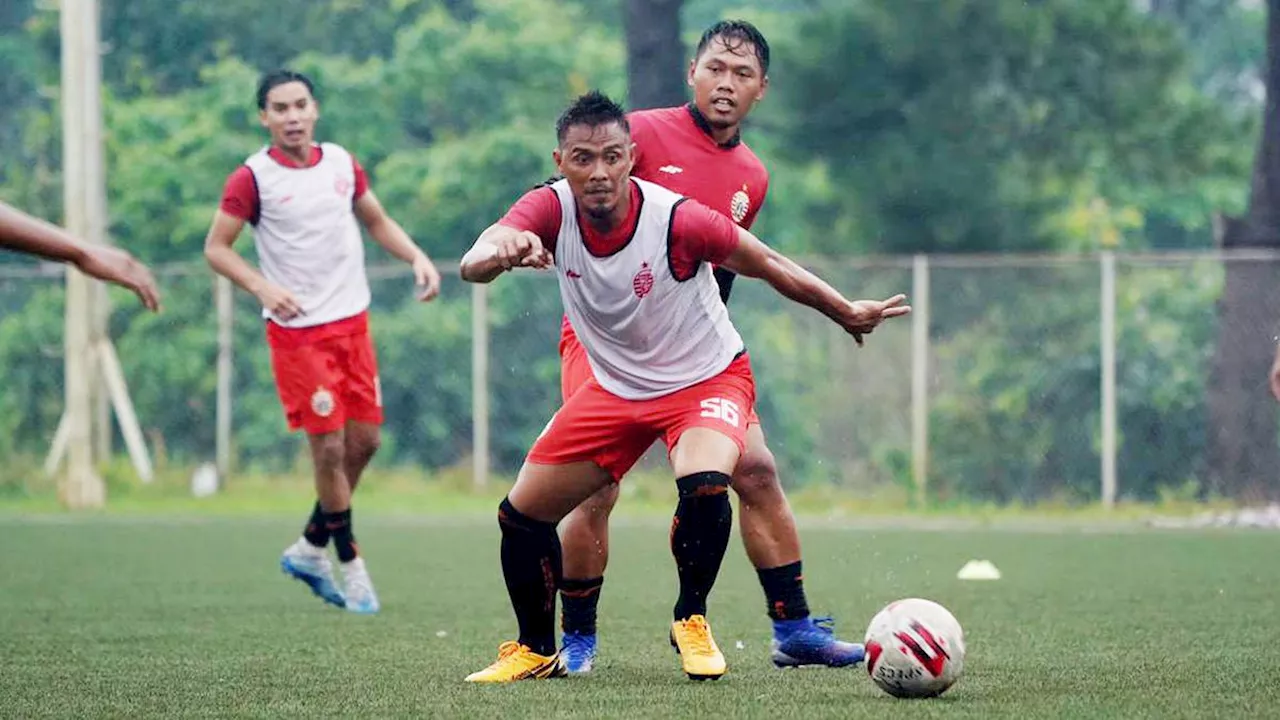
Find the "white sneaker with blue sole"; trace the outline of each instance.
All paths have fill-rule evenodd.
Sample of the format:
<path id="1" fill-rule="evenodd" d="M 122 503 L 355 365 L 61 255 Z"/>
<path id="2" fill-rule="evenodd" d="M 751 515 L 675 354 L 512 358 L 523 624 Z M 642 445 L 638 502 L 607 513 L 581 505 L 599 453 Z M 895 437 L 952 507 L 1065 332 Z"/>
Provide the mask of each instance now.
<path id="1" fill-rule="evenodd" d="M 380 604 L 365 566 L 363 558 L 357 557 L 349 562 L 342 563 L 342 571 L 345 583 L 346 609 L 351 612 L 362 614 L 374 614 L 380 611 Z"/>
<path id="2" fill-rule="evenodd" d="M 334 580 L 331 563 L 324 549 L 315 547 L 301 538 L 283 552 L 280 561 L 281 568 L 285 573 L 307 585 L 313 593 L 327 603 L 340 607 L 346 607 L 346 599 Z"/>

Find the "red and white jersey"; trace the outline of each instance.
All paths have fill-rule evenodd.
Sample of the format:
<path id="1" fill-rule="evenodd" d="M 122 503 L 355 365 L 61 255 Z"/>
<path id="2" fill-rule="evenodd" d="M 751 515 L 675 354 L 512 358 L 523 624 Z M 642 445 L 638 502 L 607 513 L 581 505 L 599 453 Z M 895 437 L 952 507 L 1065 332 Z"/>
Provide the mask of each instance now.
<path id="1" fill-rule="evenodd" d="M 745 347 L 731 321 L 707 262 L 699 262 L 689 276 L 674 267 L 671 255 L 673 218 L 685 198 L 657 185 L 633 178 L 640 206 L 630 240 L 609 254 L 592 253 L 579 226 L 574 197 L 565 179 L 551 185 L 560 202 L 560 226 L 553 247 L 563 306 L 586 351 L 596 378 L 603 388 L 624 399 L 641 400 L 667 395 L 720 374 Z"/>
<path id="2" fill-rule="evenodd" d="M 263 316 L 284 327 L 310 327 L 353 317 L 368 309 L 371 295 L 366 274 L 363 242 L 353 207 L 358 187 L 357 166 L 353 158 L 343 147 L 328 142 L 318 146 L 319 158 L 306 168 L 283 163 L 266 147 L 244 161 L 256 186 L 257 198 L 254 217 L 249 218 L 262 271 L 268 280 L 293 292 L 305 313 L 287 321 L 272 316 L 265 308 Z"/>
<path id="3" fill-rule="evenodd" d="M 633 111 L 627 116 L 635 146 L 635 161 L 632 171 L 634 177 L 652 182 L 697 201 L 730 217 L 743 228 L 750 229 L 766 199 L 769 185 L 769 173 L 757 155 L 737 136 L 722 144 L 717 144 L 711 137 L 711 128 L 693 104 L 681 106 Z"/>

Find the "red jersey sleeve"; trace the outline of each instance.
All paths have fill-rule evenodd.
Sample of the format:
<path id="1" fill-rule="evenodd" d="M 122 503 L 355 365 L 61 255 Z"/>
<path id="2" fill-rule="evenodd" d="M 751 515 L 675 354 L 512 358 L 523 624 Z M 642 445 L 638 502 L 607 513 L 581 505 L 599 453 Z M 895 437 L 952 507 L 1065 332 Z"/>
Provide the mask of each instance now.
<path id="1" fill-rule="evenodd" d="M 498 223 L 518 230 L 532 232 L 538 236 L 547 250 L 554 252 L 562 218 L 561 204 L 556 191 L 549 187 L 540 187 L 526 193 L 512 206 Z"/>
<path id="2" fill-rule="evenodd" d="M 366 172 L 360 163 L 352 156 L 354 175 L 354 187 L 353 202 L 360 199 L 369 189 L 369 182 Z"/>
<path id="3" fill-rule="evenodd" d="M 716 265 L 721 264 L 739 245 L 739 227 L 729 218 L 693 200 L 686 200 L 677 206 L 672 216 L 670 254 L 671 268 L 677 280 L 684 280 L 694 276 L 701 261 Z"/>
<path id="4" fill-rule="evenodd" d="M 258 194 L 256 182 L 252 171 L 248 166 L 242 165 L 230 174 L 224 186 L 220 207 L 223 212 L 247 222 L 256 223 L 259 210 Z"/>

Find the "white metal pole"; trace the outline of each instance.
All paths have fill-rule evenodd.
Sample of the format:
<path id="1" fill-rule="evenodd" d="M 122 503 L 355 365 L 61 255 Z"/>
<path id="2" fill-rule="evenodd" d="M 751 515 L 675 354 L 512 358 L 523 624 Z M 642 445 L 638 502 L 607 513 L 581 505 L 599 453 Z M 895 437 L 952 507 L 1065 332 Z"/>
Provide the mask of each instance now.
<path id="1" fill-rule="evenodd" d="M 233 406 L 232 401 L 233 363 L 234 296 L 232 282 L 227 278 L 217 274 L 215 282 L 215 299 L 217 311 L 218 332 L 217 377 L 216 404 L 215 457 L 219 485 L 224 486 L 231 473 L 232 457 L 231 439 Z"/>
<path id="2" fill-rule="evenodd" d="M 928 257 L 922 253 L 913 257 L 912 294 L 910 301 L 912 307 L 911 380 L 912 422 L 912 472 L 916 496 L 917 507 L 922 508 L 927 504 L 928 454 L 928 418 L 929 402 L 928 398 L 929 360 L 929 316 L 930 286 Z"/>
<path id="3" fill-rule="evenodd" d="M 87 226 L 84 238 L 91 242 L 101 244 L 108 242 L 107 201 L 102 121 L 100 7 L 99 0 L 86 0 L 82 9 L 84 41 L 83 61 L 85 69 L 83 124 L 85 195 Z M 110 309 L 106 285 L 91 281 L 89 295 L 89 340 L 94 360 L 89 375 L 93 405 L 91 427 L 94 463 L 106 462 L 112 454 L 111 402 L 106 379 L 100 369 L 102 365 L 97 360 L 100 346 L 108 341 L 107 332 Z"/>
<path id="4" fill-rule="evenodd" d="M 89 107 L 88 97 L 99 90 L 100 77 L 93 71 L 98 65 L 87 57 L 97 52 L 96 44 L 89 46 L 98 33 L 90 31 L 88 26 L 97 21 L 96 0 L 63 0 L 60 17 L 61 41 L 61 91 L 63 134 L 64 222 L 72 233 L 82 238 L 87 238 L 100 218 L 90 218 L 90 212 L 97 203 L 89 201 L 92 165 L 90 139 L 99 135 L 88 128 L 100 121 L 100 115 L 92 118 L 89 113 L 100 106 Z M 92 438 L 90 312 L 89 283 L 87 277 L 68 267 L 66 283 L 64 354 L 64 412 L 67 417 L 67 472 L 59 486 L 60 500 L 69 508 L 101 507 L 105 501 L 105 488 L 93 469 Z"/>
<path id="5" fill-rule="evenodd" d="M 1117 491 L 1117 424 L 1116 371 L 1116 322 L 1115 255 L 1113 251 L 1108 250 L 1101 253 L 1101 328 L 1100 332 L 1101 358 L 1101 414 L 1102 418 L 1101 477 L 1101 495 L 1103 506 L 1108 509 L 1114 507 Z"/>
<path id="6" fill-rule="evenodd" d="M 489 381 L 489 334 L 488 311 L 488 285 L 480 283 L 472 284 L 472 389 L 473 431 L 473 483 L 476 488 L 487 487 L 490 470 Z"/>

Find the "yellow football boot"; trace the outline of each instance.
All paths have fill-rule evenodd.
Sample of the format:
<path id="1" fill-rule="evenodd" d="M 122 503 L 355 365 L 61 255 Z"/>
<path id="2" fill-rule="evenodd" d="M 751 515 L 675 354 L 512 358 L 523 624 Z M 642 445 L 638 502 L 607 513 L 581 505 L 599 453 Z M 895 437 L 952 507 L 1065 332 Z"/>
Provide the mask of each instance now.
<path id="1" fill-rule="evenodd" d="M 687 619 L 674 622 L 671 628 L 671 641 L 681 658 L 683 669 L 690 679 L 697 680 L 717 679 L 724 675 L 727 669 L 726 661 L 712 636 L 710 627 L 705 617 L 701 615 L 693 615 Z"/>
<path id="2" fill-rule="evenodd" d="M 499 683 L 530 679 L 543 679 L 565 677 L 566 671 L 558 652 L 551 656 L 545 656 L 535 653 L 528 647 L 512 640 L 500 644 L 498 659 L 486 668 L 471 674 L 465 678 L 465 682 Z"/>

